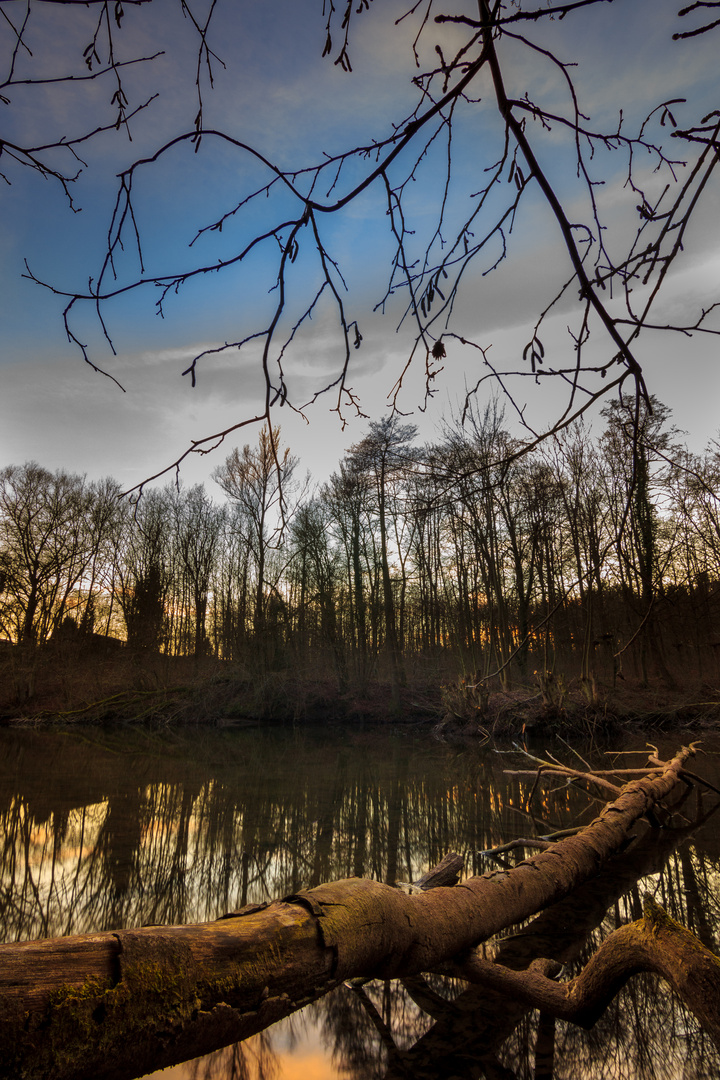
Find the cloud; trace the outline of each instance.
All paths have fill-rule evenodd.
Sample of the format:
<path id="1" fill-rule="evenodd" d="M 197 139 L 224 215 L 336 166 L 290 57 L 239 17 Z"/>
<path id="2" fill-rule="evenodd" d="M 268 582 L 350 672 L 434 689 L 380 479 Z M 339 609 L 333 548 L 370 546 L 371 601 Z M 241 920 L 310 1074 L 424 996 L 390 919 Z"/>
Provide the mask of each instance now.
<path id="1" fill-rule="evenodd" d="M 62 217 L 39 184 L 9 189 L 4 270 L 2 448 L 5 461 L 36 457 L 47 465 L 112 472 L 125 484 L 172 460 L 193 439 L 224 428 L 261 408 L 264 390 L 258 344 L 202 357 L 195 390 L 181 373 L 197 354 L 269 325 L 278 250 L 251 258 L 245 268 L 207 276 L 168 300 L 166 322 L 155 318 L 153 290 L 118 299 L 105 310 L 120 355 L 111 358 L 90 313 L 75 318 L 75 332 L 127 387 L 127 395 L 89 370 L 63 340 L 62 300 L 18 282 L 24 253 L 57 281 L 86 283 L 101 259 L 118 168 L 192 125 L 196 109 L 194 71 L 197 41 L 187 20 L 169 18 L 166 4 L 128 10 L 122 38 L 126 56 L 165 46 L 167 57 L 146 68 L 126 69 L 134 101 L 159 86 L 163 97 L 137 124 L 134 143 L 110 137 L 87 149 L 90 166 L 81 215 Z M 418 23 L 393 24 L 407 5 L 399 0 L 370 8 L 355 20 L 350 50 L 355 72 L 346 75 L 322 53 L 323 20 L 293 0 L 227 6 L 213 33 L 228 70 L 216 69 L 216 92 L 205 94 L 205 120 L 300 166 L 364 140 L 385 134 L 415 106 L 418 95 L 411 44 Z M 669 96 L 691 95 L 699 107 L 717 94 L 717 58 L 709 40 L 672 43 L 677 15 L 671 6 L 641 2 L 623 7 L 603 4 L 532 29 L 564 62 L 580 58 L 579 91 L 592 126 L 614 125 L 623 106 L 628 132 L 646 110 Z M 236 204 L 262 174 L 245 156 L 205 141 L 196 156 L 189 146 L 137 175 L 135 211 L 146 236 L 146 264 L 159 274 L 238 251 L 253 229 L 264 230 L 278 205 L 263 197 L 191 250 L 186 247 L 195 227 Z M 349 294 L 342 293 L 347 319 L 359 319 L 363 347 L 351 350 L 349 380 L 369 414 L 382 415 L 412 348 L 415 332 L 409 321 L 396 333 L 408 297 L 399 290 L 384 317 L 372 311 L 386 289 L 394 252 L 382 193 L 368 191 L 337 220 L 320 222 L 322 234 L 346 276 Z M 490 250 L 466 276 L 452 329 L 486 347 L 499 366 L 518 367 L 533 321 L 571 272 L 552 214 L 530 188 L 510 239 L 508 260 L 486 278 L 481 275 L 498 253 Z M 677 273 L 669 279 L 660 319 L 692 319 L 717 293 L 718 198 L 708 189 Z M 302 403 L 338 374 L 345 352 L 329 296 L 301 326 L 282 361 L 294 402 Z M 458 126 L 447 236 L 455 235 L 468 191 L 475 191 L 503 131 L 487 81 L 482 106 L 468 105 Z M 363 436 L 365 420 L 352 421 L 344 434 L 328 393 L 310 411 L 311 427 L 285 407 L 277 413 L 296 450 L 325 474 L 348 443 Z M 38 105 L 14 101 L 29 134 L 55 128 L 69 131 L 108 111 L 107 84 L 99 80 L 88 95 L 41 92 Z M 405 192 L 412 257 L 422 257 L 422 236 L 435 227 L 444 179 L 440 139 Z M 507 41 L 509 93 L 529 93 L 567 112 L 569 100 L 562 72 L 545 58 Z M 609 182 L 596 192 L 613 226 L 607 242 L 624 241 L 637 222 L 636 197 L 625 186 L 625 158 L 617 152 L 597 155 L 591 168 Z M 451 340 L 437 398 L 426 415 L 414 414 L 427 431 L 442 399 L 457 397 L 483 373 L 481 354 Z M 586 214 L 560 128 L 542 134 L 537 123 L 530 128 L 573 213 Z M 317 287 L 317 263 L 302 242 L 272 360 Z M 37 57 L 54 48 L 58 65 L 81 55 L 84 33 L 69 30 L 67 9 L 51 5 Z M 578 299 L 571 289 L 545 327 L 546 347 L 563 356 L 573 353 L 566 326 Z M 653 375 L 677 379 L 678 358 L 649 334 L 642 361 Z M 428 24 L 421 64 L 436 64 L 435 42 L 449 55 L 467 31 Z M 410 412 L 424 400 L 422 357 L 405 376 L 400 406 Z M 697 377 L 711 382 L 710 344 L 697 336 L 673 341 L 698 356 Z M 538 414 L 552 406 L 552 394 L 524 379 L 517 384 Z M 198 480 L 218 461 L 193 458 L 187 476 Z M 355 178 L 373 165 L 372 158 L 349 171 Z M 642 160 L 638 177 L 659 182 Z M 697 424 L 716 424 L 698 409 Z M 251 431 L 241 431 L 237 441 L 254 441 Z"/>

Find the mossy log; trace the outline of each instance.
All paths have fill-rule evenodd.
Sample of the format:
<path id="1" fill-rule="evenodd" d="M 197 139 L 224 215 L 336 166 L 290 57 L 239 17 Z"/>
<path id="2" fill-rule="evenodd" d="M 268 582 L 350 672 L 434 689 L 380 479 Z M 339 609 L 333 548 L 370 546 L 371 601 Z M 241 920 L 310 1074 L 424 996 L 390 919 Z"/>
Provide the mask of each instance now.
<path id="1" fill-rule="evenodd" d="M 512 868 L 469 879 L 457 885 L 408 894 L 373 880 L 353 879 L 335 882 L 265 905 L 253 905 L 214 922 L 191 926 L 151 927 L 0 946 L 0 1077 L 24 1080 L 124 1080 L 195 1057 L 254 1034 L 350 978 L 405 977 L 433 970 L 503 929 L 538 912 L 594 877 L 609 857 L 626 846 L 636 823 L 672 792 L 693 749 L 684 748 L 652 775 L 630 782 L 587 828 Z"/>

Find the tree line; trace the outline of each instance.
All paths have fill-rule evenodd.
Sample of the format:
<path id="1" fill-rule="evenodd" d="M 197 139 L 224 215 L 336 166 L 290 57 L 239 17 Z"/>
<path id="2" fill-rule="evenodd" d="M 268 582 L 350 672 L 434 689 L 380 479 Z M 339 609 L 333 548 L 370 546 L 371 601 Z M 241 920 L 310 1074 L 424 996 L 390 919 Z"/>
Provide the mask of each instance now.
<path id="1" fill-rule="evenodd" d="M 720 445 L 713 443 L 700 455 L 684 446 L 665 405 L 620 396 L 603 410 L 603 431 L 594 436 L 580 421 L 523 454 L 497 403 L 466 407 L 464 415 L 448 418 L 433 444 L 418 445 L 416 428 L 395 415 L 370 424 L 366 436 L 350 448 L 327 483 L 312 488 L 277 429 L 262 428 L 257 444 L 235 449 L 212 475 L 221 503 L 202 485 L 147 490 L 136 503 L 122 498 L 115 480 L 93 481 L 30 463 L 0 472 L 0 634 L 14 643 L 33 644 L 59 640 L 125 642 L 125 648 L 242 662 L 256 670 L 303 669 L 335 678 L 340 690 L 365 691 L 377 678 L 389 684 L 394 702 L 417 674 L 442 677 L 450 670 L 463 677 L 463 692 L 480 705 L 493 676 L 503 689 L 535 678 L 549 703 L 560 704 L 570 677 L 578 679 L 589 701 L 597 700 L 598 683 L 627 677 L 681 684 L 716 678 L 720 645 Z"/>

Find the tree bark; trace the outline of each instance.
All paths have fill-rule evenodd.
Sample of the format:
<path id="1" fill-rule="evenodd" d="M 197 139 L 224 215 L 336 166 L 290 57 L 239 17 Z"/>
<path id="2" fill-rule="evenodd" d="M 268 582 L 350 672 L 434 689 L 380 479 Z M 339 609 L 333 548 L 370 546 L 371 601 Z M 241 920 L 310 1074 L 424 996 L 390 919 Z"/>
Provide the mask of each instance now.
<path id="1" fill-rule="evenodd" d="M 638 880 L 660 871 L 673 851 L 691 836 L 697 824 L 678 828 L 647 829 L 638 842 L 611 858 L 597 875 L 559 902 L 546 909 L 525 925 L 520 932 L 480 946 L 478 953 L 492 953 L 495 964 L 518 972 L 531 968 L 548 976 L 560 966 L 573 964 L 587 954 L 591 939 L 603 923 L 606 914 L 624 895 L 636 891 Z M 412 1047 L 403 1053 L 402 1069 L 388 1068 L 384 1080 L 434 1080 L 447 1076 L 477 1080 L 477 1065 L 481 1065 L 489 1080 L 503 1047 L 525 1021 L 534 1007 L 512 994 L 494 990 L 486 983 L 471 983 L 457 996 L 435 1002 L 438 1007 L 429 1009 L 411 990 L 411 994 L 436 1022 Z M 673 809 L 681 807 L 681 799 L 673 802 Z"/>
<path id="2" fill-rule="evenodd" d="M 642 971 L 656 973 L 662 977 L 695 1015 L 720 1050 L 720 958 L 704 946 L 697 937 L 670 917 L 651 897 L 646 896 L 644 906 L 644 917 L 613 932 L 600 947 L 578 976 L 561 985 L 536 970 L 518 972 L 475 956 L 456 968 L 459 977 L 491 987 L 551 1016 L 591 1029 L 630 976 Z"/>
<path id="3" fill-rule="evenodd" d="M 194 926 L 152 927 L 0 946 L 0 1077 L 24 1080 L 123 1080 L 203 1054 L 258 1032 L 350 978 L 401 978 L 432 970 L 502 930 L 570 894 L 579 885 L 593 878 L 610 856 L 627 844 L 635 823 L 674 790 L 693 747 L 683 749 L 657 773 L 629 783 L 589 826 L 512 868 L 469 879 L 459 885 L 409 893 L 363 878 L 335 882 L 265 905 L 253 905 L 214 922 Z"/>

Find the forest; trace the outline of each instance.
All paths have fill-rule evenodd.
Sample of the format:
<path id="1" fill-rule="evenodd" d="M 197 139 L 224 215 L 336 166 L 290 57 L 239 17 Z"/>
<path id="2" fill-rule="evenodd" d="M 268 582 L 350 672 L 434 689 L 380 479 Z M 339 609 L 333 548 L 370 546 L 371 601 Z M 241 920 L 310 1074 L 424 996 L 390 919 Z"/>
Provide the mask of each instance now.
<path id="1" fill-rule="evenodd" d="M 324 484 L 313 485 L 277 429 L 262 428 L 257 443 L 234 449 L 214 472 L 212 486 L 147 488 L 140 498 L 123 498 L 113 479 L 96 482 L 30 463 L 0 472 L 0 628 L 6 674 L 4 715 L 74 712 L 100 701 L 104 717 L 134 705 L 168 707 L 167 690 L 182 676 L 216 690 L 194 710 L 230 716 L 300 716 L 380 697 L 384 715 L 421 710 L 482 728 L 491 696 L 525 689 L 546 718 L 560 715 L 571 702 L 597 712 L 621 691 L 691 709 L 716 706 L 720 635 L 720 446 L 695 455 L 683 443 L 667 407 L 653 399 L 637 422 L 635 400 L 620 396 L 605 407 L 599 435 L 578 422 L 522 454 L 496 401 L 448 420 L 434 443 L 419 446 L 416 429 L 395 415 L 371 424 Z M 84 673 L 75 687 L 69 676 L 73 658 Z"/>

